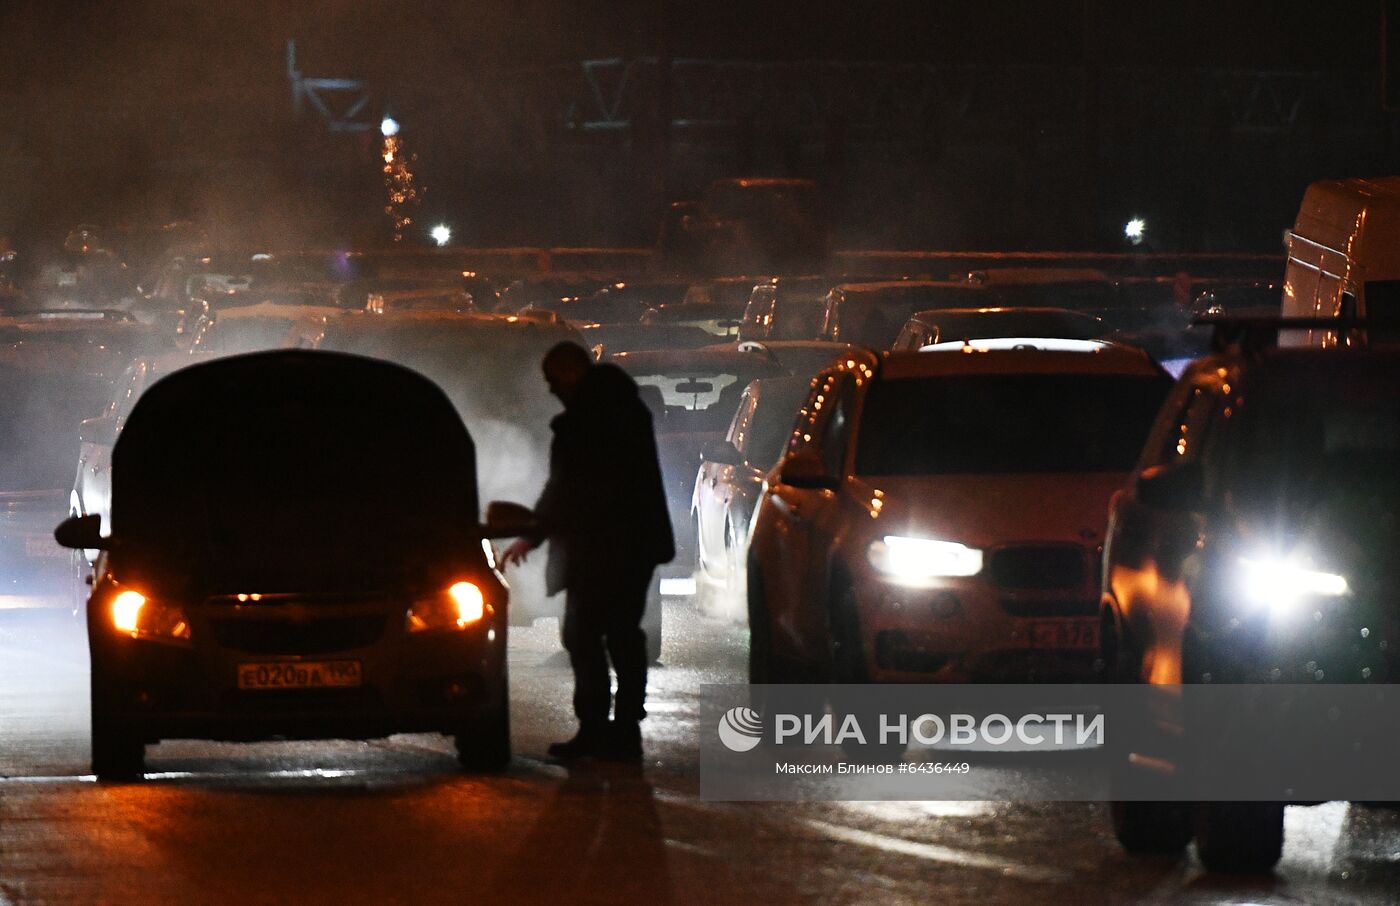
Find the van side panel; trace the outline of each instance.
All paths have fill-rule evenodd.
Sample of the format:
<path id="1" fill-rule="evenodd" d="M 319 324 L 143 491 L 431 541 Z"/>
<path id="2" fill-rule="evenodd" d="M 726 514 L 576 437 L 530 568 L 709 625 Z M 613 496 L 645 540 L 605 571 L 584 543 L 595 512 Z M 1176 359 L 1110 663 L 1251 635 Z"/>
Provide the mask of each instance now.
<path id="1" fill-rule="evenodd" d="M 1284 317 L 1332 317 L 1342 313 L 1344 292 L 1355 294 L 1357 315 L 1365 316 L 1364 286 L 1367 280 L 1400 280 L 1400 176 L 1377 179 L 1354 179 L 1316 182 L 1307 189 L 1289 239 L 1289 254 L 1286 266 L 1282 310 Z M 1280 338 L 1281 346 L 1317 346 L 1335 343 L 1337 334 L 1325 331 L 1286 331 Z"/>

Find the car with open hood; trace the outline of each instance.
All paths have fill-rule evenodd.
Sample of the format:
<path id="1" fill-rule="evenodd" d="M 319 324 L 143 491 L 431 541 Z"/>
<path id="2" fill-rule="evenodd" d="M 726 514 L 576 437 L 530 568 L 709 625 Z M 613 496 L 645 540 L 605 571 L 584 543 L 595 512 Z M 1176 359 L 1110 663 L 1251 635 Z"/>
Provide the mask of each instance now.
<path id="1" fill-rule="evenodd" d="M 222 359 L 177 371 L 147 389 L 127 418 L 112 454 L 111 535 L 102 536 L 97 516 L 72 516 L 54 531 L 65 548 L 101 550 L 86 614 L 91 661 L 92 765 L 99 779 L 140 779 L 147 745 L 166 739 L 376 738 L 404 731 L 453 734 L 464 766 L 501 769 L 510 758 L 506 653 L 508 594 L 479 523 L 473 439 L 444 392 L 421 375 L 389 363 L 315 351 L 284 351 Z"/>

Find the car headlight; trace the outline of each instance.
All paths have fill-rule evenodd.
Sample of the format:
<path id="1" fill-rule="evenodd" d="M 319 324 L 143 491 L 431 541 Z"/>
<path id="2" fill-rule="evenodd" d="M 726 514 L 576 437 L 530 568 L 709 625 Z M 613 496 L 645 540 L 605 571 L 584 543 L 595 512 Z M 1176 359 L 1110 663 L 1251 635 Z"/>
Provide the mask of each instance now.
<path id="1" fill-rule="evenodd" d="M 932 539 L 889 535 L 875 541 L 868 548 L 868 560 L 875 569 L 897 581 L 916 582 L 937 578 L 973 576 L 980 572 L 983 564 L 983 551 L 960 543 Z"/>
<path id="2" fill-rule="evenodd" d="M 113 628 L 134 638 L 185 640 L 190 639 L 190 628 L 182 607 L 150 599 L 136 591 L 128 589 L 117 594 L 110 604 L 110 617 Z"/>
<path id="3" fill-rule="evenodd" d="M 443 591 L 414 601 L 406 614 L 406 627 L 411 632 L 441 629 L 463 629 L 482 620 L 487 610 L 483 593 L 477 585 L 467 581 L 458 581 Z"/>
<path id="4" fill-rule="evenodd" d="M 1273 557 L 1241 558 L 1237 560 L 1239 568 L 1239 589 L 1245 601 L 1255 607 L 1266 606 L 1277 612 L 1287 612 L 1303 600 L 1311 598 L 1333 598 L 1347 595 L 1351 589 L 1343 576 L 1311 568 L 1289 559 Z"/>

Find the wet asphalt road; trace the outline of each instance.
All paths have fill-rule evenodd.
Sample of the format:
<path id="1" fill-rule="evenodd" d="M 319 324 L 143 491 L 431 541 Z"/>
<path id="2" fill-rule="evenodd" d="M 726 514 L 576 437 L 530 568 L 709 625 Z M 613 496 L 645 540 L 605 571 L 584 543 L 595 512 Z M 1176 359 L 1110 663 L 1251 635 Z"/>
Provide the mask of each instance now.
<path id="1" fill-rule="evenodd" d="M 149 750 L 146 783 L 100 786 L 87 777 L 86 651 L 75 624 L 52 612 L 0 609 L 0 903 L 717 903 L 877 903 L 886 904 L 1153 903 L 1236 904 L 1400 903 L 1400 813 L 1338 804 L 1289 809 L 1285 858 L 1272 878 L 1205 877 L 1194 860 L 1133 859 L 1122 854 L 1108 832 L 1103 807 L 1096 804 L 975 802 L 713 803 L 699 800 L 695 700 L 700 683 L 742 681 L 747 643 L 743 630 L 702 619 L 679 606 L 670 607 L 663 668 L 653 672 L 643 770 L 603 765 L 567 771 L 542 759 L 547 743 L 569 733 L 568 674 L 549 621 L 512 635 L 512 692 L 516 762 L 506 776 L 483 778 L 458 774 L 448 739 L 406 735 L 372 743 L 164 744 Z"/>

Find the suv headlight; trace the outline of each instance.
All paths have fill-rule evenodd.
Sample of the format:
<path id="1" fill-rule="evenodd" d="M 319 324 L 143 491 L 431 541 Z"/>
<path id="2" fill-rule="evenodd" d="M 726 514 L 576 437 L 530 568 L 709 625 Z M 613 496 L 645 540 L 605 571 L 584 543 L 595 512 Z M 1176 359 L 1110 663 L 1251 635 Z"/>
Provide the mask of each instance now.
<path id="1" fill-rule="evenodd" d="M 898 582 L 918 582 L 936 578 L 973 576 L 980 572 L 983 565 L 983 551 L 960 543 L 933 539 L 889 535 L 873 542 L 867 550 L 868 560 L 875 569 Z"/>
<path id="2" fill-rule="evenodd" d="M 153 600 L 136 591 L 128 589 L 120 592 L 112 599 L 109 612 L 112 627 L 117 631 L 135 638 L 162 639 L 187 641 L 190 637 L 190 627 L 183 610 L 180 606 Z"/>
<path id="3" fill-rule="evenodd" d="M 1290 559 L 1266 556 L 1253 558 L 1243 557 L 1238 558 L 1238 588 L 1245 601 L 1253 607 L 1267 607 L 1276 612 L 1285 613 L 1307 598 L 1333 598 L 1348 595 L 1350 588 L 1346 579 L 1340 575 L 1314 569 Z"/>
<path id="4" fill-rule="evenodd" d="M 487 608 L 483 593 L 477 585 L 467 581 L 459 581 L 439 593 L 414 601 L 406 614 L 406 627 L 409 632 L 446 629 L 464 629 L 480 621 L 485 615 Z"/>

